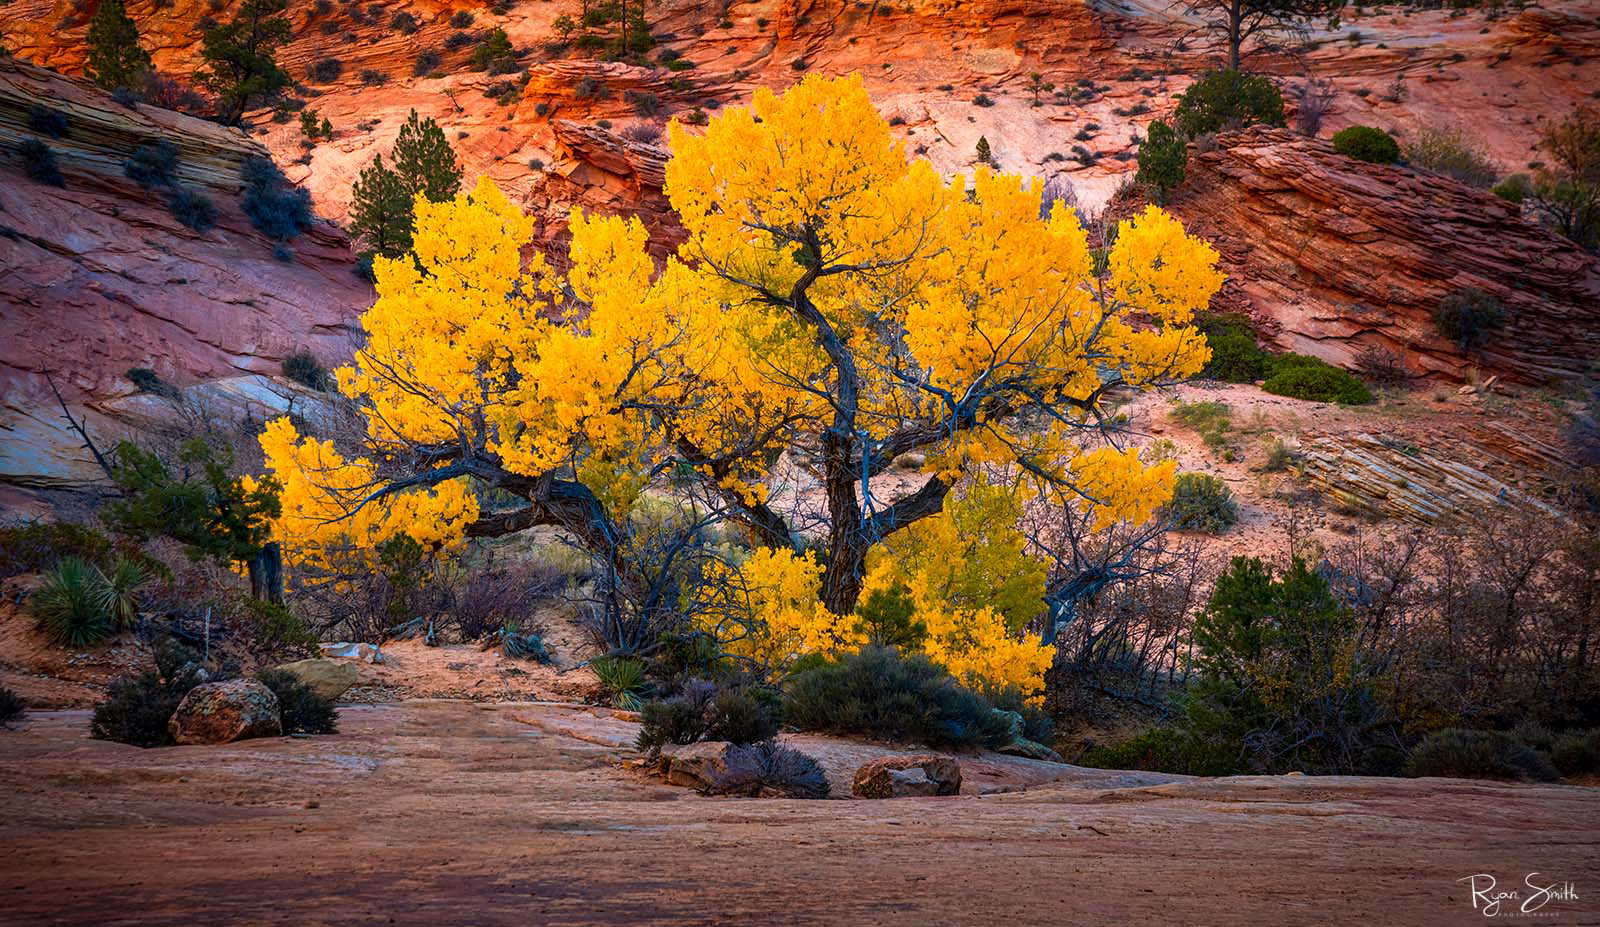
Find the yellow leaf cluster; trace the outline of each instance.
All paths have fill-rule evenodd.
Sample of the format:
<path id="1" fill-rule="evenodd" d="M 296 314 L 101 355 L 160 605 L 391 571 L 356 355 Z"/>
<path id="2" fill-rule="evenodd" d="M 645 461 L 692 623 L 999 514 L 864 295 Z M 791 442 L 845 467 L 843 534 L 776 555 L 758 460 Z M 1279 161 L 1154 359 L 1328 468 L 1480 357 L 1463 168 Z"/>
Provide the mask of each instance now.
<path id="1" fill-rule="evenodd" d="M 822 565 L 810 556 L 773 548 L 760 548 L 738 567 L 740 599 L 730 603 L 727 614 L 712 614 L 707 620 L 728 652 L 749 658 L 759 665 L 774 670 L 782 670 L 800 656 L 811 654 L 834 654 L 859 648 L 865 642 L 853 616 L 835 615 L 822 606 L 819 597 Z"/>
<path id="2" fill-rule="evenodd" d="M 1019 490 L 977 481 L 950 498 L 941 514 L 918 522 L 880 543 L 870 552 L 864 594 L 901 587 L 909 591 L 914 607 L 913 619 L 925 625 L 928 635 L 923 650 L 967 684 L 982 688 L 1016 689 L 1031 697 L 1040 690 L 1054 651 L 1022 627 L 1043 610 L 1045 567 L 1027 553 L 1025 540 L 1018 526 L 1026 496 Z"/>

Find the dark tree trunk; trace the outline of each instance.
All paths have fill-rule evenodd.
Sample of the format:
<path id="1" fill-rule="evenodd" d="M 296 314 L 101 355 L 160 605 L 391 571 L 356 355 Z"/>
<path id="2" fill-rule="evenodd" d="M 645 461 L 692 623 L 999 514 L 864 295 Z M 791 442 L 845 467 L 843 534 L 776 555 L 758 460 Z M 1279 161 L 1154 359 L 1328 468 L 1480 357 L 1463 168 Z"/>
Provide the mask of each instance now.
<path id="1" fill-rule="evenodd" d="M 834 614 L 843 615 L 852 612 L 861 593 L 866 552 L 869 545 L 855 489 L 859 476 L 853 451 L 856 443 L 849 435 L 832 429 L 824 435 L 824 477 L 830 521 L 828 553 L 823 576 L 821 596 L 824 606 Z"/>
<path id="2" fill-rule="evenodd" d="M 263 545 L 261 549 L 248 563 L 251 592 L 253 598 L 279 605 L 283 604 L 283 582 L 281 549 L 278 542 L 272 541 Z"/>

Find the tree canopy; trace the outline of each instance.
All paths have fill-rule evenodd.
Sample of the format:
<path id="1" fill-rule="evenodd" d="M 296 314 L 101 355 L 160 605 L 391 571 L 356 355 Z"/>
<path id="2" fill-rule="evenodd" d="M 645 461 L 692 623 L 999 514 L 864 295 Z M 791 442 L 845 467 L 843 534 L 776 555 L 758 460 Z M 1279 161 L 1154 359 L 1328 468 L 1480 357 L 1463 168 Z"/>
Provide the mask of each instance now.
<path id="1" fill-rule="evenodd" d="M 602 568 L 601 610 L 617 626 L 656 628 L 678 615 L 767 664 L 860 645 L 855 608 L 865 589 L 908 589 L 935 657 L 974 680 L 1035 690 L 1047 661 L 1041 641 L 1021 625 L 1043 610 L 1043 587 L 1012 517 L 1029 498 L 1068 498 L 1093 504 L 1097 524 L 1146 521 L 1169 497 L 1176 469 L 1103 442 L 1107 393 L 1166 384 L 1197 374 L 1210 355 L 1191 318 L 1221 285 L 1216 253 L 1155 207 L 1125 221 L 1099 261 L 1073 212 L 1059 205 L 1041 219 L 1039 182 L 985 170 L 943 180 L 926 160 L 909 160 L 857 79 L 811 77 L 781 95 L 760 89 L 749 108 L 724 110 L 700 135 L 674 123 L 665 187 L 688 241 L 658 268 L 638 219 L 572 213 L 568 271 L 522 255 L 534 227 L 487 179 L 444 203 L 417 199 L 413 256 L 375 260 L 377 301 L 360 319 L 366 340 L 339 386 L 366 414 L 361 449 L 301 436 L 287 419 L 270 423 L 261 439 L 269 467 L 284 486 L 276 531 L 301 563 L 338 544 L 369 549 L 402 532 L 433 548 L 553 524 L 590 551 Z M 927 455 L 914 489 L 890 495 L 881 478 L 910 451 Z M 817 459 L 814 493 L 791 489 L 793 456 L 804 448 Z M 717 523 L 736 535 L 735 551 L 706 544 L 703 529 Z M 996 518 L 994 531 L 971 536 L 961 523 Z"/>
<path id="2" fill-rule="evenodd" d="M 123 0 L 103 0 L 90 22 L 87 38 L 87 52 L 86 73 L 107 90 L 142 87 L 152 68 L 151 55 L 140 46 L 137 28 L 127 13 Z"/>
<path id="3" fill-rule="evenodd" d="M 1176 5 L 1201 22 L 1197 31 L 1217 36 L 1225 44 L 1228 69 L 1238 70 L 1251 52 L 1261 49 L 1263 39 L 1286 34 L 1303 33 L 1308 21 L 1333 17 L 1344 5 L 1344 0 L 1176 0 Z"/>
<path id="4" fill-rule="evenodd" d="M 251 105 L 258 104 L 290 84 L 291 78 L 277 63 L 274 56 L 278 48 L 289 40 L 292 34 L 289 19 L 282 14 L 287 7 L 287 0 L 245 0 L 229 22 L 206 30 L 203 34 L 201 56 L 204 63 L 196 75 L 198 82 L 217 95 L 217 114 L 224 124 L 236 125 Z"/>

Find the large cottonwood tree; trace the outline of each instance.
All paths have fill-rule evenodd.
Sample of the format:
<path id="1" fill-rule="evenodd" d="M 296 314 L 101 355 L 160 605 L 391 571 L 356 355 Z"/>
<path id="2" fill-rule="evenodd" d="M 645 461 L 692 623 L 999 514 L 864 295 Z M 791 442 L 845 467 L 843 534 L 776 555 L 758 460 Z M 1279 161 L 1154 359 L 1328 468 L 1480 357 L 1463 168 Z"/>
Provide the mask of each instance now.
<path id="1" fill-rule="evenodd" d="M 1073 212 L 1059 207 L 1041 219 L 1038 183 L 990 172 L 944 180 L 926 160 L 908 160 L 857 79 L 808 78 L 781 96 L 761 89 L 748 109 L 726 110 L 699 135 L 674 124 L 665 187 L 688 240 L 662 267 L 653 264 L 638 220 L 572 214 L 570 269 L 559 275 L 539 257 L 523 259 L 533 226 L 487 179 L 445 204 L 416 199 L 415 258 L 375 261 L 378 300 L 360 321 L 367 339 L 339 385 L 365 411 L 365 453 L 352 457 L 277 420 L 262 437 L 269 466 L 284 485 L 280 536 L 302 555 L 330 542 L 372 545 L 399 531 L 439 546 L 544 525 L 561 526 L 619 577 L 644 569 L 629 549 L 644 494 L 703 499 L 720 520 L 742 526 L 755 553 L 738 566 L 752 590 L 746 605 L 792 651 L 849 643 L 873 548 L 942 512 L 953 487 L 1002 468 L 1092 502 L 1104 521 L 1143 521 L 1170 496 L 1173 465 L 1150 466 L 1101 440 L 1105 396 L 1120 388 L 1148 389 L 1196 374 L 1210 354 L 1190 320 L 1222 283 L 1214 251 L 1157 208 L 1122 223 L 1110 251 L 1094 253 Z M 774 489 L 783 452 L 800 446 L 816 455 L 819 502 L 809 507 Z M 880 478 L 901 454 L 927 454 L 921 485 L 887 498 Z M 615 608 L 682 608 L 686 593 L 633 598 Z M 951 624 L 957 637 L 1016 632 L 1015 623 Z M 936 550 L 926 566 L 897 571 L 914 587 L 938 567 Z M 918 600 L 969 609 L 982 604 L 930 591 Z M 983 556 L 1019 556 L 1022 546 L 998 537 Z M 961 533 L 947 527 L 922 533 L 922 546 Z M 486 507 L 484 488 L 517 504 Z"/>

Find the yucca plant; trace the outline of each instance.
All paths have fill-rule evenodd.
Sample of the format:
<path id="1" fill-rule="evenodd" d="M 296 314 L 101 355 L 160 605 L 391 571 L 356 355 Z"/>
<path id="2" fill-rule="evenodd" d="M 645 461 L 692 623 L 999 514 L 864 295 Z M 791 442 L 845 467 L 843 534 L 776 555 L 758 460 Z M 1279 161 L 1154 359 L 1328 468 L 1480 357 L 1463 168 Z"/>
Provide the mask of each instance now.
<path id="1" fill-rule="evenodd" d="M 595 658 L 589 664 L 609 693 L 613 707 L 636 712 L 642 707 L 645 684 L 645 663 L 636 659 L 608 655 Z"/>
<path id="2" fill-rule="evenodd" d="M 48 573 L 43 583 L 29 599 L 30 610 L 39 620 L 41 627 L 60 645 L 81 648 L 95 645 L 111 634 L 114 628 L 112 618 L 106 604 L 105 589 L 108 583 L 99 570 L 80 557 L 63 558 L 56 568 Z"/>
<path id="3" fill-rule="evenodd" d="M 101 574 L 102 586 L 100 593 L 101 604 L 111 623 L 114 630 L 131 629 L 137 625 L 139 616 L 139 603 L 138 589 L 148 579 L 144 569 L 135 562 L 119 559 L 109 573 Z"/>

